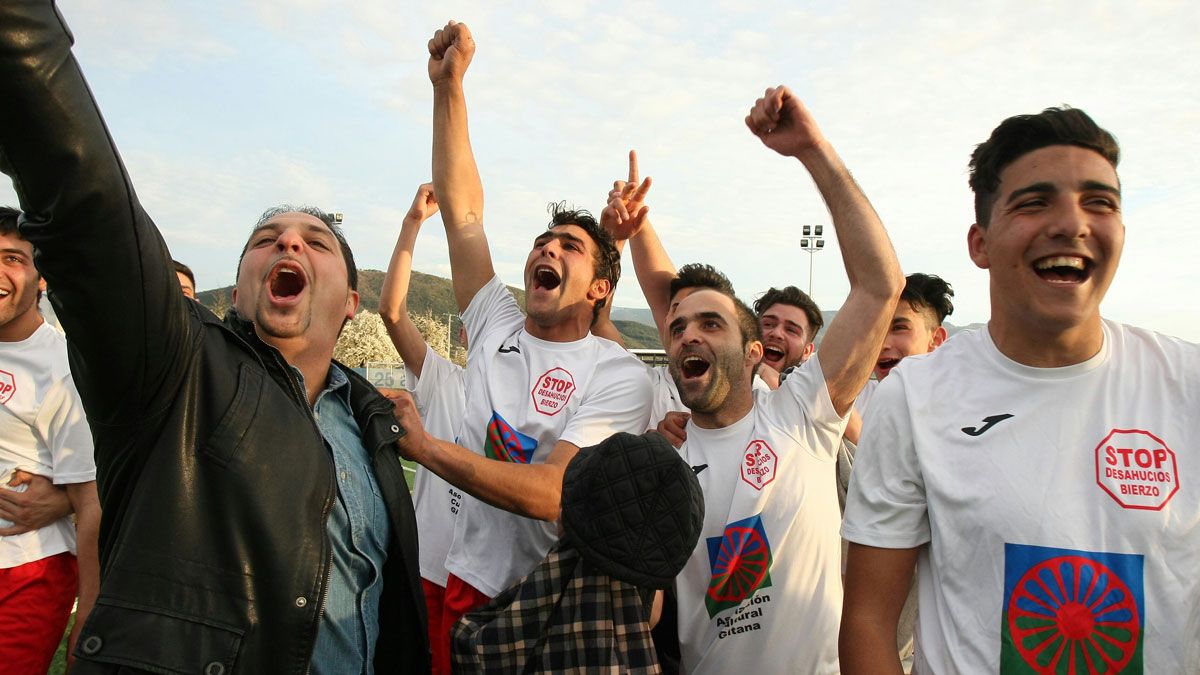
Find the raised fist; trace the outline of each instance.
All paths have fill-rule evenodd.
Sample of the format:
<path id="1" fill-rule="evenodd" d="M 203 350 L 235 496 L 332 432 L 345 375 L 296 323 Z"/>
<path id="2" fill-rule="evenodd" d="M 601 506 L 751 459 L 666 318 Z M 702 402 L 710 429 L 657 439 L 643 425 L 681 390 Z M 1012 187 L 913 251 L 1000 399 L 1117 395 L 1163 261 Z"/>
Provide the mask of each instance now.
<path id="1" fill-rule="evenodd" d="M 431 82 L 436 85 L 442 82 L 449 81 L 461 82 L 475 51 L 475 43 L 469 29 L 466 25 L 451 20 L 444 28 L 438 30 L 430 40 L 428 46 L 430 57 L 428 63 L 428 72 Z"/>
<path id="2" fill-rule="evenodd" d="M 785 156 L 799 157 L 801 153 L 815 148 L 825 143 L 825 139 L 812 116 L 800 100 L 786 86 L 781 86 L 767 89 L 762 97 L 757 100 L 745 120 L 747 126 L 766 146 Z"/>
<path id="3" fill-rule="evenodd" d="M 648 176 L 639 183 L 639 178 L 636 152 L 631 150 L 629 154 L 629 169 L 627 181 L 616 180 L 608 196 L 608 201 L 601 213 L 600 224 L 618 241 L 626 240 L 635 235 L 644 224 L 649 208 L 644 202 L 652 181 Z"/>
<path id="4" fill-rule="evenodd" d="M 422 223 L 437 212 L 439 208 L 433 189 L 432 183 L 425 183 L 420 185 L 412 203 L 405 217 L 406 220 L 414 221 L 418 224 Z"/>

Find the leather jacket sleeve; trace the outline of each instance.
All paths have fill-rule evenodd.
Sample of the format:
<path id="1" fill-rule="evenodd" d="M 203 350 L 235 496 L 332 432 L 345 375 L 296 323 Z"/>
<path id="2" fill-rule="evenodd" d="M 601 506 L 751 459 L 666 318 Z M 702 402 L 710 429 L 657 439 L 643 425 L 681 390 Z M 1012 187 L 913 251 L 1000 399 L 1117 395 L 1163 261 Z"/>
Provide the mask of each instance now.
<path id="1" fill-rule="evenodd" d="M 12 178 L 24 212 L 21 234 L 35 246 L 35 262 L 50 288 L 51 300 L 69 338 L 71 367 L 92 424 L 129 424 L 153 416 L 169 404 L 181 382 L 194 338 L 199 334 L 197 314 L 180 293 L 165 242 L 141 206 L 92 95 L 71 52 L 73 38 L 51 0 L 4 0 L 0 5 L 0 168 Z"/>

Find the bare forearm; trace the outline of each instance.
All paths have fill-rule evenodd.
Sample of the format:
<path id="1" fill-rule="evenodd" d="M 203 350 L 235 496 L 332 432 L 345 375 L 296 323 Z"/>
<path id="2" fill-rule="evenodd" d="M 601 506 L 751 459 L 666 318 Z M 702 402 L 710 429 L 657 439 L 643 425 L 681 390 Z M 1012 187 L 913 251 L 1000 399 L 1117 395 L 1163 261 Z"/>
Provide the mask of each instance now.
<path id="1" fill-rule="evenodd" d="M 468 129 L 466 101 L 461 82 L 445 82 L 434 87 L 433 182 L 446 230 L 455 296 L 460 311 L 465 310 L 476 292 L 494 276 L 489 249 L 483 229 L 483 189 L 471 146 Z"/>
<path id="2" fill-rule="evenodd" d="M 832 146 L 826 142 L 801 154 L 799 158 L 812 177 L 830 213 L 849 280 L 852 289 L 859 289 L 882 299 L 890 299 L 898 295 L 905 282 L 891 242 L 877 213 Z"/>
<path id="3" fill-rule="evenodd" d="M 531 518 L 552 521 L 560 517 L 563 468 L 549 463 L 519 464 L 494 460 L 481 456 L 455 444 L 430 437 L 430 445 L 419 461 L 427 468 L 447 481 L 492 506 Z"/>
<path id="4" fill-rule="evenodd" d="M 433 182 L 445 223 L 448 230 L 468 220 L 477 221 L 483 212 L 483 191 L 480 177 L 470 141 L 466 99 L 461 83 L 455 82 L 446 82 L 434 87 Z"/>
<path id="5" fill-rule="evenodd" d="M 420 376 L 426 352 L 426 344 L 423 337 L 409 316 L 407 304 L 407 296 L 411 279 L 412 257 L 419 224 L 406 218 L 397 242 L 380 295 L 380 313 L 388 333 L 402 360 L 415 375 Z"/>
<path id="6" fill-rule="evenodd" d="M 839 658 L 842 675 L 903 675 L 903 670 L 899 658 L 896 642 L 896 634 L 894 625 L 890 630 L 880 623 L 849 618 L 844 615 L 839 636 Z"/>
<path id="7" fill-rule="evenodd" d="M 631 239 L 631 255 L 637 279 L 661 334 L 669 308 L 670 296 L 670 284 L 677 271 L 655 230 L 647 218 L 642 228 Z"/>

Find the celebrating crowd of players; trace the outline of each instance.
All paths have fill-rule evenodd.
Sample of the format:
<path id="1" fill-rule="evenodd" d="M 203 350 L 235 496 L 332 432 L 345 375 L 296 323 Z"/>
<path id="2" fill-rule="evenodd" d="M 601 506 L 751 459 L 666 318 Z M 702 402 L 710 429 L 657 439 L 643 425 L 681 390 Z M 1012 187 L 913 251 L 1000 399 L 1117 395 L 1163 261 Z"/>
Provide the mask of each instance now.
<path id="1" fill-rule="evenodd" d="M 765 90 L 744 121 L 767 148 L 801 163 L 829 209 L 851 290 L 815 350 L 824 319 L 813 301 L 793 286 L 769 289 L 749 308 L 719 271 L 703 263 L 675 268 L 647 215 L 651 181 L 639 175 L 635 154 L 599 216 L 555 205 L 549 227 L 535 232 L 524 270 L 524 309 L 494 272 L 484 220 L 484 191 L 469 139 L 465 78 L 476 49 L 468 27 L 451 21 L 428 42 L 434 104 L 431 184 L 421 185 L 404 220 L 380 301 L 381 314 L 406 367 L 406 391 L 378 390 L 331 358 L 339 331 L 359 307 L 354 257 L 335 220 L 318 209 L 283 206 L 264 213 L 241 252 L 232 309 L 223 321 L 179 291 L 184 277 L 134 191 L 70 50 L 71 38 L 49 0 L 21 0 L 0 7 L 0 164 L 21 197 L 20 226 L 0 226 L 0 405 L 0 471 L 35 494 L 53 494 L 46 478 L 70 486 L 47 522 L 32 499 L 0 494 L 0 517 L 19 522 L 0 531 L 0 657 L 23 672 L 43 672 L 79 584 L 78 620 L 71 639 L 77 673 L 452 672 L 452 627 L 529 573 L 557 542 L 564 472 L 576 453 L 619 432 L 664 434 L 695 473 L 705 501 L 701 537 L 672 587 L 646 608 L 646 621 L 659 624 L 661 664 L 616 664 L 619 672 L 764 673 L 1200 672 L 1200 501 L 1195 446 L 1200 349 L 1186 342 L 1103 320 L 1098 309 L 1116 271 L 1124 242 L 1116 141 L 1081 111 L 1065 107 L 1006 119 L 970 157 L 975 213 L 967 250 L 991 280 L 988 326 L 945 340 L 953 291 L 936 275 L 904 275 L 882 222 L 803 102 L 785 86 Z M 406 301 L 417 231 L 440 210 L 468 357 L 463 369 L 429 349 L 408 316 Z M 670 359 L 668 367 L 647 367 L 623 349 L 608 314 L 626 246 Z M 68 340 L 44 326 L 32 300 L 44 276 Z M 420 464 L 410 499 L 399 457 Z M 68 510 L 77 512 L 79 564 L 75 566 Z"/>

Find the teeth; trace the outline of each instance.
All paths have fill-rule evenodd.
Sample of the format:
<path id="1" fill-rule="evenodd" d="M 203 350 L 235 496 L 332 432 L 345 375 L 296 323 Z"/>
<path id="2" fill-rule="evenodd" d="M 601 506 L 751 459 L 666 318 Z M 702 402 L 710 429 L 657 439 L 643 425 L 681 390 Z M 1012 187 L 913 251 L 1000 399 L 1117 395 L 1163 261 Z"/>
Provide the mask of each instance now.
<path id="1" fill-rule="evenodd" d="M 1085 263 L 1083 259 L 1079 257 L 1069 256 L 1058 256 L 1043 259 L 1036 262 L 1036 269 L 1043 270 L 1059 267 L 1066 267 L 1076 269 L 1081 271 L 1085 269 Z"/>
<path id="2" fill-rule="evenodd" d="M 294 275 L 296 274 L 295 270 L 288 268 L 281 268 L 278 273 L 281 274 L 290 274 Z"/>
<path id="3" fill-rule="evenodd" d="M 704 365 L 706 362 L 702 359 L 698 357 L 694 356 L 689 356 L 684 359 L 684 365 Z"/>

